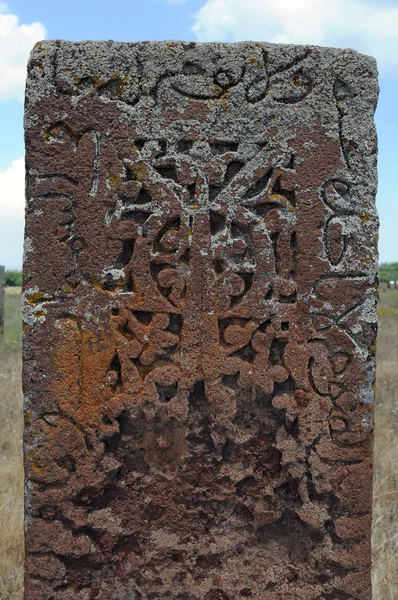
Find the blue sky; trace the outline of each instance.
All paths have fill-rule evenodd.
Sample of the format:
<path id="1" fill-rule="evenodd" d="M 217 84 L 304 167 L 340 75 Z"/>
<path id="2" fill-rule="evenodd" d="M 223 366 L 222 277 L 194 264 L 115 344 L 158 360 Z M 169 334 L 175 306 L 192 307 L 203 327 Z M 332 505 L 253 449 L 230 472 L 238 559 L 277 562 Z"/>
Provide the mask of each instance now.
<path id="1" fill-rule="evenodd" d="M 379 250 L 381 261 L 398 261 L 398 195 L 395 190 L 398 125 L 396 102 L 398 94 L 398 0 L 280 0 L 130 0 L 71 0 L 64 2 L 53 0 L 10 0 L 6 3 L 0 1 L 0 128 L 2 139 L 0 146 L 0 264 L 5 264 L 6 268 L 20 268 L 22 260 L 23 224 L 23 155 L 23 94 L 25 70 L 29 51 L 36 41 L 44 38 L 77 40 L 92 39 L 110 39 L 124 41 L 167 39 L 235 41 L 245 39 L 252 39 L 272 42 L 303 43 L 348 47 L 373 55 L 378 59 L 381 91 L 376 118 L 379 137 L 379 189 L 377 201 L 381 225 Z"/>

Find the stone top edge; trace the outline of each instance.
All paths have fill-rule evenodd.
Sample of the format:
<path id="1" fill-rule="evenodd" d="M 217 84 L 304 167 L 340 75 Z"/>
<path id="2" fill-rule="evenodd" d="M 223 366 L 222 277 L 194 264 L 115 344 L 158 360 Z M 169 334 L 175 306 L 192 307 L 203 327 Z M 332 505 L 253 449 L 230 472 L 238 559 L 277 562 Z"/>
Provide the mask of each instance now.
<path id="1" fill-rule="evenodd" d="M 346 48 L 308 44 L 294 44 L 276 43 L 263 41 L 247 40 L 232 42 L 221 42 L 217 41 L 207 42 L 176 40 L 172 40 L 139 41 L 129 42 L 109 40 L 87 40 L 73 41 L 58 39 L 44 40 L 37 42 L 31 51 L 29 63 L 38 52 L 45 50 L 60 50 L 72 47 L 77 47 L 91 49 L 91 48 L 128 49 L 139 49 L 158 48 L 174 46 L 183 50 L 191 49 L 195 47 L 202 48 L 234 48 L 238 49 L 248 47 L 259 47 L 263 49 L 275 50 L 279 48 L 287 50 L 288 49 L 295 50 L 304 49 L 322 54 L 329 54 L 335 57 L 341 54 L 349 54 L 351 59 L 364 63 L 373 70 L 376 78 L 378 74 L 377 61 L 373 56 L 365 54 L 351 48 Z"/>

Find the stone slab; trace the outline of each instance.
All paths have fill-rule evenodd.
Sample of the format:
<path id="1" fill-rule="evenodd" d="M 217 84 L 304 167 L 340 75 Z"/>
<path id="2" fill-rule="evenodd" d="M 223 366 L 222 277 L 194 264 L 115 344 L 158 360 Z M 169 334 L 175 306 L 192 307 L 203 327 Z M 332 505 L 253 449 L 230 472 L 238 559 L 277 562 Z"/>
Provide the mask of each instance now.
<path id="1" fill-rule="evenodd" d="M 247 42 L 237 44 L 70 42 L 48 41 L 36 45 L 29 60 L 26 96 L 27 203 L 24 275 L 24 358 L 26 505 L 26 600 L 158 599 L 203 600 L 370 600 L 370 534 L 372 495 L 372 414 L 376 325 L 377 217 L 375 210 L 377 143 L 373 119 L 378 93 L 376 62 L 351 50 Z"/>

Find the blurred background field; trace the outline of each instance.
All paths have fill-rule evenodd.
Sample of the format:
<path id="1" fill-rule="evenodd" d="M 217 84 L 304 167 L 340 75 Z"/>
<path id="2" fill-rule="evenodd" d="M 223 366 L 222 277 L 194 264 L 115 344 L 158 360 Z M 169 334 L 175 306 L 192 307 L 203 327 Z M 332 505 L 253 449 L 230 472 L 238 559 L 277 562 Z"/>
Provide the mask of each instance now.
<path id="1" fill-rule="evenodd" d="M 398 346 L 398 289 L 388 289 L 383 283 L 380 291 L 377 363 L 375 460 L 373 545 L 374 565 L 373 572 L 374 600 L 398 600 L 398 370 L 397 366 Z M 22 411 L 21 370 L 21 334 L 20 287 L 7 287 L 6 291 L 5 322 L 4 338 L 0 345 L 0 420 L 1 426 L 0 449 L 0 600 L 22 600 L 23 586 L 23 519 Z"/>
<path id="2" fill-rule="evenodd" d="M 23 588 L 23 573 L 22 569 L 23 553 L 23 484 L 22 439 L 23 422 L 22 407 L 21 368 L 21 287 L 7 287 L 5 295 L 5 314 L 4 337 L 0 344 L 0 499 L 0 600 L 21 600 Z"/>
<path id="3" fill-rule="evenodd" d="M 376 421 L 375 438 L 374 504 L 373 531 L 373 559 L 374 563 L 373 574 L 374 600 L 398 600 L 398 594 L 398 289 L 387 289 L 385 283 L 380 286 L 379 317 L 379 329 L 377 349 L 376 389 L 375 417 Z"/>

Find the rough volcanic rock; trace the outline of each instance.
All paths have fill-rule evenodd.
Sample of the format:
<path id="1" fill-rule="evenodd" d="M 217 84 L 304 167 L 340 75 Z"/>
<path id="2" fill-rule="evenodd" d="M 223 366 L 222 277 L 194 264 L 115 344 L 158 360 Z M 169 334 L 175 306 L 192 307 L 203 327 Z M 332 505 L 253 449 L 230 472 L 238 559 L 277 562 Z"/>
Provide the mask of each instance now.
<path id="1" fill-rule="evenodd" d="M 31 54 L 26 95 L 27 202 L 24 277 L 24 356 L 26 496 L 26 600 L 240 600 L 369 600 L 372 469 L 372 413 L 376 322 L 377 220 L 375 209 L 377 143 L 373 121 L 378 92 L 375 60 L 348 50 L 255 43 L 237 44 L 70 42 L 49 41 L 38 44 Z"/>

